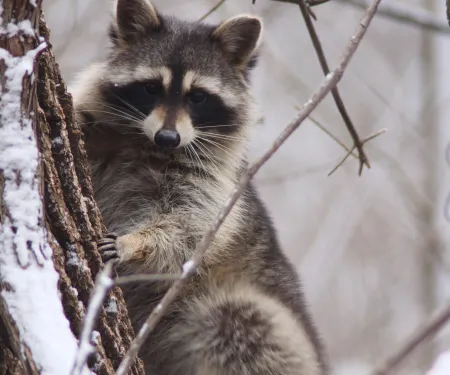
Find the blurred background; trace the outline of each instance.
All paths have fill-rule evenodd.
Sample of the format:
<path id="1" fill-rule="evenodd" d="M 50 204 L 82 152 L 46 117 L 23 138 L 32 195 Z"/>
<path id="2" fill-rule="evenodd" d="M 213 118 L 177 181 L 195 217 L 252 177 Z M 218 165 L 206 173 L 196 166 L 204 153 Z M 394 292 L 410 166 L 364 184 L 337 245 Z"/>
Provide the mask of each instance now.
<path id="1" fill-rule="evenodd" d="M 366 148 L 372 167 L 358 177 L 358 162 L 352 157 L 331 176 L 327 176 L 347 152 L 311 121 L 306 121 L 255 177 L 255 182 L 275 221 L 282 244 L 299 271 L 312 312 L 325 342 L 335 375 L 367 374 L 403 345 L 414 332 L 450 299 L 450 224 L 444 217 L 450 213 L 445 204 L 450 189 L 450 32 L 435 32 L 377 15 L 339 86 L 344 101 L 359 134 L 364 138 L 386 127 L 387 132 L 367 144 Z M 228 0 L 206 20 L 212 23 L 243 12 L 261 15 L 265 22 L 265 40 L 259 65 L 253 75 L 255 94 L 259 100 L 263 121 L 257 128 L 252 141 L 251 160 L 260 155 L 295 115 L 298 106 L 305 102 L 322 80 L 323 76 L 298 6 L 266 0 Z M 74 75 L 88 64 L 104 56 L 108 46 L 106 28 L 111 19 L 112 0 L 44 0 L 47 21 L 52 31 L 52 43 L 66 82 L 70 85 Z M 330 64 L 334 67 L 364 11 L 341 0 L 331 2 L 314 8 L 318 20 L 316 26 Z M 398 374 L 424 374 L 439 353 L 450 348 L 450 328 L 441 332 L 435 340 L 421 347 L 404 364 Z M 159 11 L 196 21 L 216 4 L 219 0 L 153 0 Z M 330 95 L 313 113 L 313 117 L 348 146 L 353 144 Z M 444 1 L 433 0 L 384 1 L 415 9 L 426 9 L 435 14 L 435 19 L 445 25 Z"/>

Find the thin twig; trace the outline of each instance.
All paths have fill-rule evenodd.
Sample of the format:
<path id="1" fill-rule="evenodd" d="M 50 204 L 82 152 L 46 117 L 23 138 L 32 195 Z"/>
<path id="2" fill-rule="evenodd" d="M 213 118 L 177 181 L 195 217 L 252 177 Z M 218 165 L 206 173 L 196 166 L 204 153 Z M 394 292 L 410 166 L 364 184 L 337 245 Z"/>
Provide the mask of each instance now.
<path id="1" fill-rule="evenodd" d="M 427 340 L 435 336 L 450 320 L 450 304 L 442 310 L 431 320 L 425 325 L 403 346 L 393 355 L 385 361 L 386 362 L 371 374 L 373 375 L 387 375 L 392 374 L 392 371 L 396 368 L 420 346 Z"/>
<path id="2" fill-rule="evenodd" d="M 333 168 L 333 170 L 328 173 L 328 176 L 331 176 L 347 159 L 350 155 L 353 155 L 354 156 L 353 152 L 356 147 L 357 146 L 353 146 L 351 150 L 347 150 L 348 152 L 345 157 L 340 161 L 337 166 Z M 366 138 L 361 142 L 362 144 L 363 145 L 370 141 L 371 140 L 379 136 L 387 131 L 386 129 L 381 129 L 381 130 L 373 134 Z"/>
<path id="3" fill-rule="evenodd" d="M 418 7 L 409 3 L 401 3 L 398 1 L 389 1 L 380 6 L 379 15 L 400 22 L 432 31 L 441 33 L 450 34 L 450 29 L 444 19 L 439 18 L 432 12 Z M 365 8 L 368 3 L 368 0 L 338 0 L 339 2 L 361 8 Z"/>
<path id="4" fill-rule="evenodd" d="M 172 281 L 179 280 L 182 275 L 170 274 L 135 274 L 137 275 L 124 276 L 114 279 L 114 284 L 119 286 L 130 283 L 137 282 L 147 282 L 168 281 Z"/>
<path id="5" fill-rule="evenodd" d="M 360 162 L 359 171 L 359 175 L 361 175 L 364 164 L 370 169 L 370 165 L 367 157 L 365 154 L 362 143 L 344 104 L 338 89 L 336 85 L 331 91 L 334 100 L 344 122 L 353 140 L 355 148 L 358 150 L 358 155 Z M 325 76 L 330 72 L 327 60 L 317 33 L 311 18 L 306 1 L 307 0 L 298 0 L 298 4 L 306 25 L 315 50 L 317 55 L 323 72 Z"/>
<path id="6" fill-rule="evenodd" d="M 205 14 L 199 19 L 199 22 L 201 22 L 203 21 L 219 8 L 220 6 L 224 4 L 226 0 L 222 0 L 212 8 Z"/>
<path id="7" fill-rule="evenodd" d="M 187 266 L 183 267 L 183 276 L 174 283 L 164 296 L 159 304 L 148 317 L 136 336 L 115 375 L 125 375 L 134 359 L 148 336 L 154 329 L 167 309 L 169 304 L 173 302 L 189 279 L 196 271 L 205 253 L 220 227 L 236 202 L 246 189 L 251 179 L 267 160 L 271 158 L 274 154 L 286 140 L 302 123 L 341 79 L 350 61 L 366 32 L 381 0 L 374 0 L 365 13 L 355 33 L 351 38 L 335 70 L 326 76 L 323 82 L 314 92 L 310 98 L 304 105 L 294 120 L 292 120 L 271 146 L 260 158 L 255 161 L 243 175 L 219 213 L 198 244 Z"/>
<path id="8" fill-rule="evenodd" d="M 401 3 L 397 1 L 390 1 L 379 6 L 378 15 L 398 21 L 402 22 L 402 23 L 426 29 L 432 31 L 446 34 L 450 34 L 450 29 L 444 20 L 437 18 L 435 14 L 431 12 L 410 4 Z M 371 2 L 367 0 L 336 0 L 342 3 L 354 6 L 360 8 L 364 8 Z M 298 5 L 298 0 L 272 0 L 275 1 Z M 447 16 L 450 25 L 450 0 L 447 0 Z M 309 2 L 308 6 L 313 6 L 321 4 L 321 2 L 316 3 L 312 2 Z"/>
<path id="9" fill-rule="evenodd" d="M 101 272 L 97 275 L 94 289 L 90 299 L 87 311 L 84 318 L 78 347 L 71 375 L 81 374 L 89 356 L 90 355 L 95 352 L 95 348 L 91 344 L 91 338 L 97 317 L 101 308 L 106 295 L 113 285 L 113 281 L 111 277 L 113 266 L 113 262 L 109 262 Z"/>
<path id="10" fill-rule="evenodd" d="M 328 173 L 328 176 L 330 176 L 341 167 L 348 158 L 353 152 L 356 147 L 357 146 L 353 146 L 347 153 L 343 159 Z"/>
<path id="11" fill-rule="evenodd" d="M 348 152 L 351 150 L 341 141 L 325 127 L 317 120 L 311 116 L 309 116 L 309 119 L 321 130 L 326 134 L 333 140 L 338 144 L 345 150 Z M 358 155 L 352 152 L 351 151 L 351 155 L 356 158 L 358 158 Z"/>

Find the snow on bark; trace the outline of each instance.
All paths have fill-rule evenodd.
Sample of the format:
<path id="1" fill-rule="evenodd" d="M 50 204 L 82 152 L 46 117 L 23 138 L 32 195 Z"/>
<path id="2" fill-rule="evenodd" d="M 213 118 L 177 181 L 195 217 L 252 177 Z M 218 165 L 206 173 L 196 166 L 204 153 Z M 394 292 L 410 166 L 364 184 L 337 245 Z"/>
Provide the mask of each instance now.
<path id="1" fill-rule="evenodd" d="M 4 49 L 0 49 L 0 62 L 6 65 L 5 82 L 0 99 L 0 169 L 4 178 L 3 195 L 3 205 L 7 211 L 0 232 L 0 280 L 2 284 L 1 295 L 5 301 L 9 313 L 14 320 L 20 333 L 21 344 L 28 347 L 41 375 L 62 375 L 70 373 L 77 348 L 77 341 L 70 330 L 69 323 L 64 314 L 57 286 L 58 275 L 54 268 L 51 253 L 42 224 L 42 204 L 39 192 L 37 175 L 39 159 L 37 146 L 31 120 L 22 112 L 22 86 L 24 77 L 32 76 L 34 61 L 37 54 L 46 47 L 45 42 L 22 57 L 14 57 Z M 83 374 L 92 373 L 86 369 Z"/>

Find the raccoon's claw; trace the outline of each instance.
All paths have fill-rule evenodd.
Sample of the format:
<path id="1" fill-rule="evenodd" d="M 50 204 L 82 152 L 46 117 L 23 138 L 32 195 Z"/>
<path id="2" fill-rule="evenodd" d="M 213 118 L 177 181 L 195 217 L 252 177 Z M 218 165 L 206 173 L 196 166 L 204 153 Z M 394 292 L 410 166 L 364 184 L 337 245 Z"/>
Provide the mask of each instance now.
<path id="1" fill-rule="evenodd" d="M 117 259 L 121 258 L 120 257 L 119 252 L 116 246 L 116 242 L 117 236 L 115 233 L 108 233 L 101 239 L 97 242 L 98 251 L 99 251 L 103 261 L 105 263 L 110 260 Z"/>

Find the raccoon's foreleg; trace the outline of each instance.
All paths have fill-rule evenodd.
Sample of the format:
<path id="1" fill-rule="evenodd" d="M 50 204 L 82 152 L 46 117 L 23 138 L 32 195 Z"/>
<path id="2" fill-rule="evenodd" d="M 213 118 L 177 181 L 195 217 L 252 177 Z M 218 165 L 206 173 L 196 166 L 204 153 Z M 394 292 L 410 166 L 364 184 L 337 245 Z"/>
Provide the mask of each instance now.
<path id="1" fill-rule="evenodd" d="M 129 270 L 134 273 L 139 272 L 163 274 L 164 273 L 180 273 L 183 264 L 190 256 L 192 251 L 193 241 L 188 232 L 179 221 L 174 220 L 174 215 L 166 217 L 161 217 L 151 222 L 140 225 L 138 229 L 127 234 L 118 237 L 111 233 L 98 242 L 100 252 L 104 261 L 117 258 L 126 271 L 129 267 Z"/>

